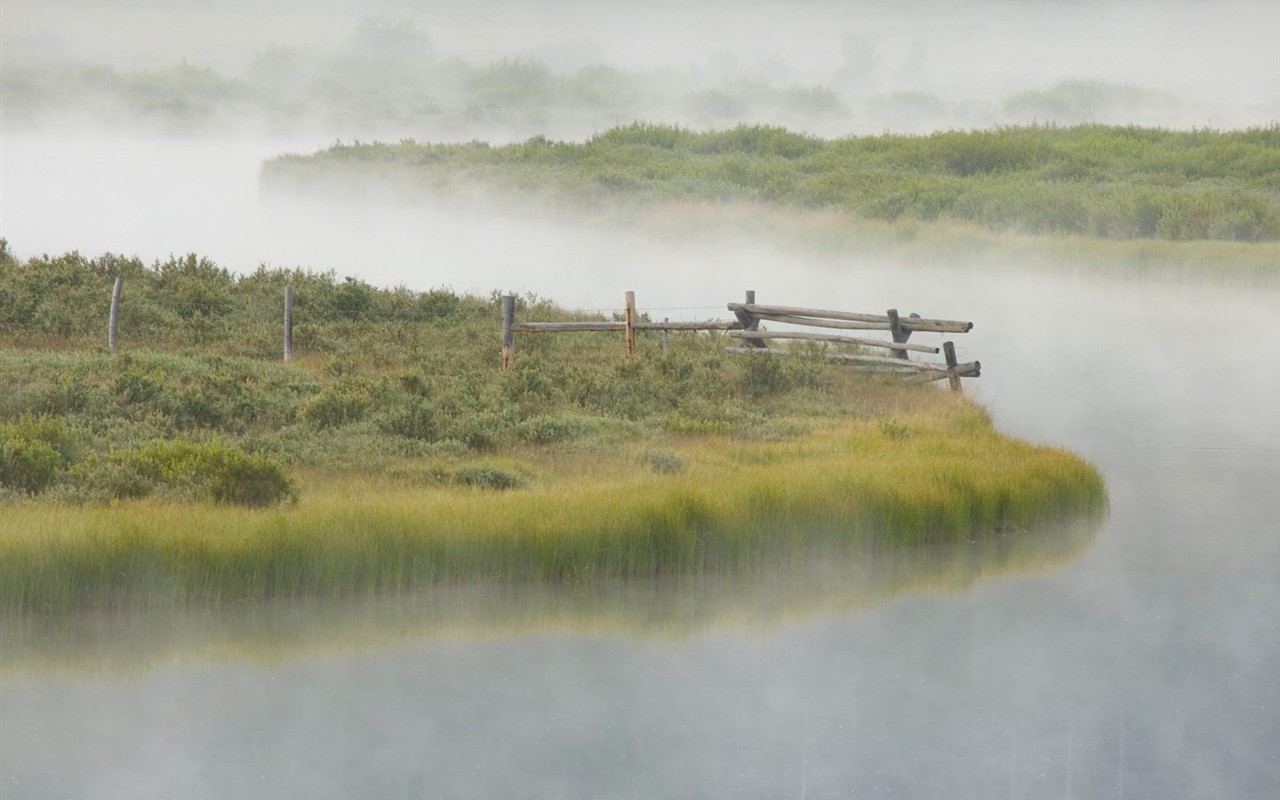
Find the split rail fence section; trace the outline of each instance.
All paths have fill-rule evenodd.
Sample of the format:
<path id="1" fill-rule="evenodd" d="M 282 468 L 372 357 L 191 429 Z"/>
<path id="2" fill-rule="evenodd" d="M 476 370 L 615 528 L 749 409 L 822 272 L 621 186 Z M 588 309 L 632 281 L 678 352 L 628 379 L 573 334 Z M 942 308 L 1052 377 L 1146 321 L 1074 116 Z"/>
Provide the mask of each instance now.
<path id="1" fill-rule="evenodd" d="M 792 351 L 770 345 L 777 342 L 814 341 L 890 351 L 886 357 L 855 352 L 827 352 L 825 358 L 841 361 L 858 371 L 901 374 L 905 382 L 918 383 L 947 379 L 953 391 L 961 391 L 961 377 L 980 377 L 980 361 L 958 363 L 953 342 L 944 340 L 940 348 L 908 341 L 913 333 L 963 333 L 972 330 L 973 322 L 924 318 L 914 313 L 902 318 L 896 309 L 889 309 L 884 315 L 757 304 L 754 291 L 746 291 L 745 302 L 726 304 L 735 317 L 733 321 L 677 322 L 644 320 L 636 313 L 635 292 L 626 291 L 624 321 L 544 322 L 517 322 L 515 296 L 507 295 L 502 298 L 502 368 L 507 369 L 514 359 L 515 333 L 554 333 L 599 331 L 623 333 L 626 356 L 635 356 L 637 331 L 661 330 L 664 353 L 669 349 L 669 331 L 722 331 L 741 344 L 725 348 L 727 352 L 751 355 L 792 355 Z M 890 333 L 891 341 L 830 331 L 884 331 Z M 817 328 L 823 331 L 761 329 L 762 320 L 804 328 Z M 910 359 L 907 353 L 937 354 L 943 352 L 943 363 Z"/>

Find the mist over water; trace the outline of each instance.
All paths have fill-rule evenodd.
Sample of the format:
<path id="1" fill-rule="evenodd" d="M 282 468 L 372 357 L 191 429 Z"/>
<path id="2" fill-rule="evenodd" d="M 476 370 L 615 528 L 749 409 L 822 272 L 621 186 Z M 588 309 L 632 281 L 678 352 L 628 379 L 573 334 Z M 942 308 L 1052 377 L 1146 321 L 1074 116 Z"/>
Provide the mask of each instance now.
<path id="1" fill-rule="evenodd" d="M 905 592 L 864 608 L 819 610 L 757 628 L 750 613 L 678 635 L 475 624 L 475 634 L 350 645 L 334 611 L 299 612 L 278 630 L 332 631 L 333 647 L 313 656 L 265 645 L 262 657 L 183 657 L 183 648 L 134 672 L 98 671 L 70 641 L 76 669 L 42 678 L 13 664 L 0 677 L 0 797 L 704 797 L 1270 797 L 1280 790 L 1280 410 L 1280 296 L 1275 288 L 1140 280 L 1012 264 L 964 250 L 919 261 L 849 244 L 824 250 L 733 226 L 686 224 L 667 234 L 473 197 L 400 202 L 266 196 L 257 189 L 260 162 L 282 152 L 312 152 L 341 137 L 520 139 L 537 134 L 577 138 L 637 116 L 694 125 L 771 121 L 825 135 L 978 126 L 1046 118 L 1228 128 L 1280 120 L 1280 7 L 1273 3 L 704 3 L 700 4 L 321 2 L 292 7 L 244 2 L 4 2 L 0 7 L 0 233 L 20 257 L 78 249 L 159 259 L 194 250 L 239 273 L 266 265 L 336 271 L 380 285 L 533 292 L 574 308 L 615 309 L 628 288 L 654 317 L 716 318 L 748 288 L 766 302 L 879 311 L 891 307 L 977 323 L 957 344 L 961 361 L 981 359 L 984 376 L 965 384 L 1006 432 L 1081 452 L 1105 473 L 1111 513 L 1085 551 L 1050 569 L 939 591 Z M 436 64 L 407 83 L 417 92 L 449 62 L 464 79 L 503 59 L 537 63 L 561 77 L 601 63 L 654 86 L 652 93 L 547 109 L 519 96 L 468 112 L 475 95 L 456 79 L 430 96 L 440 110 L 343 112 L 310 72 L 359 47 L 361 33 L 413 32 L 397 68 Z M 175 96 L 84 91 L 85 79 L 47 78 L 79 63 L 136 75 L 184 64 L 245 85 L 193 108 L 164 104 Z M 258 77 L 283 55 L 299 62 L 298 107 L 283 112 Z M 751 607 L 770 598 L 750 584 L 706 588 L 708 605 Z M 662 617 L 653 592 L 624 600 L 631 618 Z M 825 89 L 816 105 L 791 106 L 794 87 Z"/>

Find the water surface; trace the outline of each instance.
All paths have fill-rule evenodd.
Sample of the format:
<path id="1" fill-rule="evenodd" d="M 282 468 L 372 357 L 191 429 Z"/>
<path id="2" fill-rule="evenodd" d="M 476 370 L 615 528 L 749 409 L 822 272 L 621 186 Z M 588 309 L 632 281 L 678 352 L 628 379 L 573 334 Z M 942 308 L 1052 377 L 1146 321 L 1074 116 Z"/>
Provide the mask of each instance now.
<path id="1" fill-rule="evenodd" d="M 1082 537 L 1031 531 L 1024 545 L 878 555 L 812 572 L 626 586 L 471 590 L 355 607 L 323 603 L 171 616 L 4 623 L 0 678 L 0 795 L 6 798 L 439 797 L 1275 797 L 1280 788 L 1280 373 L 1280 293 L 1272 286 L 1140 280 L 1042 267 L 1031 272 L 971 254 L 938 263 L 906 263 L 841 249 L 825 253 L 759 238 L 691 233 L 672 240 L 550 220 L 432 209 L 346 211 L 271 205 L 257 198 L 245 151 L 231 149 L 226 164 L 156 153 L 137 164 L 174 193 L 125 212 L 110 206 L 68 234 L 10 207 L 5 228 L 18 251 L 201 249 L 236 270 L 260 261 L 336 269 L 382 284 L 535 291 L 573 305 L 611 307 L 630 288 L 658 315 L 716 316 L 748 287 L 764 302 L 910 311 L 975 321 L 975 331 L 957 339 L 961 360 L 982 359 L 984 377 L 967 383 L 1005 432 L 1074 449 L 1100 466 L 1110 490 L 1110 516 Z M 185 201 L 205 210 L 157 245 L 140 219 Z M 99 200 L 137 174 L 121 170 L 99 176 Z M 57 158 L 8 169 L 60 171 Z"/>

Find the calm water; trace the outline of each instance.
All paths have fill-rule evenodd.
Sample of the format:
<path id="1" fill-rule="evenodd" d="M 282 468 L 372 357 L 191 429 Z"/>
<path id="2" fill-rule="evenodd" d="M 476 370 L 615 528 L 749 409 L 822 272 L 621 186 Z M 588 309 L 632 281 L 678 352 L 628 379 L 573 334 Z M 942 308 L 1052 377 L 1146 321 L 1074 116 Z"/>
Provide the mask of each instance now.
<path id="1" fill-rule="evenodd" d="M 872 555 L 855 564 L 812 565 L 758 576 L 594 587 L 456 590 L 432 597 L 226 610 L 175 617 L 82 619 L 46 626 L 5 621 L 0 659 L 0 798 L 692 797 L 1267 798 L 1280 794 L 1280 294 L 1274 287 L 1149 282 L 1045 268 L 1031 274 L 969 257 L 947 264 L 897 265 L 844 252 L 822 255 L 718 234 L 665 241 L 539 221 L 386 209 L 355 219 L 325 209 L 260 206 L 238 150 L 222 171 L 201 160 L 206 225 L 185 218 L 185 244 L 137 221 L 194 200 L 179 193 L 124 212 L 110 206 L 71 236 L 10 202 L 4 232 L 18 252 L 125 250 L 150 258 L 197 248 L 233 268 L 300 263 L 410 287 L 517 288 L 592 307 L 615 305 L 629 287 L 658 315 L 711 316 L 750 287 L 766 302 L 909 311 L 976 321 L 975 332 L 957 339 L 961 360 L 982 359 L 983 377 L 968 384 L 1010 434 L 1073 448 L 1100 466 L 1112 494 L 1109 517 L 1089 531 L 1040 531 L 994 546 Z M 11 141 L 8 179 L 37 163 L 49 182 L 73 154 Z M 101 189 L 191 163 L 190 153 L 160 153 L 130 177 L 101 175 Z M 11 160 L 24 145 L 41 159 Z"/>

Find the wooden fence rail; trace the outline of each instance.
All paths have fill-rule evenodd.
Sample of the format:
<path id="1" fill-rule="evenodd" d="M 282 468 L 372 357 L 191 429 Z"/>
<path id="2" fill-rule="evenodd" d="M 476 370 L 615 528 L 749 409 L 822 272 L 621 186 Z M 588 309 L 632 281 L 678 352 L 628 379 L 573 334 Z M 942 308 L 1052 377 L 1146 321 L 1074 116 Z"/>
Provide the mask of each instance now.
<path id="1" fill-rule="evenodd" d="M 726 304 L 736 319 L 727 321 L 672 322 L 666 319 L 660 322 L 639 319 L 634 292 L 626 292 L 623 321 L 527 322 L 515 320 L 515 298 L 511 294 L 503 297 L 503 370 L 510 366 L 514 353 L 514 333 L 623 332 L 626 356 L 636 355 L 636 331 L 661 331 L 663 352 L 668 351 L 670 331 L 722 331 L 741 344 L 724 348 L 729 353 L 795 355 L 792 351 L 770 346 L 770 342 L 791 341 L 810 341 L 889 350 L 891 357 L 842 352 L 825 352 L 824 357 L 846 363 L 854 370 L 903 374 L 905 382 L 918 383 L 947 379 L 953 391 L 960 391 L 960 377 L 980 377 L 980 361 L 958 363 L 952 341 L 942 343 L 945 364 L 908 359 L 908 352 L 939 354 L 939 347 L 907 342 L 913 333 L 963 333 L 972 330 L 973 322 L 925 318 L 913 313 L 903 318 L 894 308 L 881 315 L 797 307 L 756 304 L 754 291 L 747 291 L 746 302 Z M 808 331 L 760 329 L 761 321 L 834 330 L 887 331 L 891 340 Z"/>

